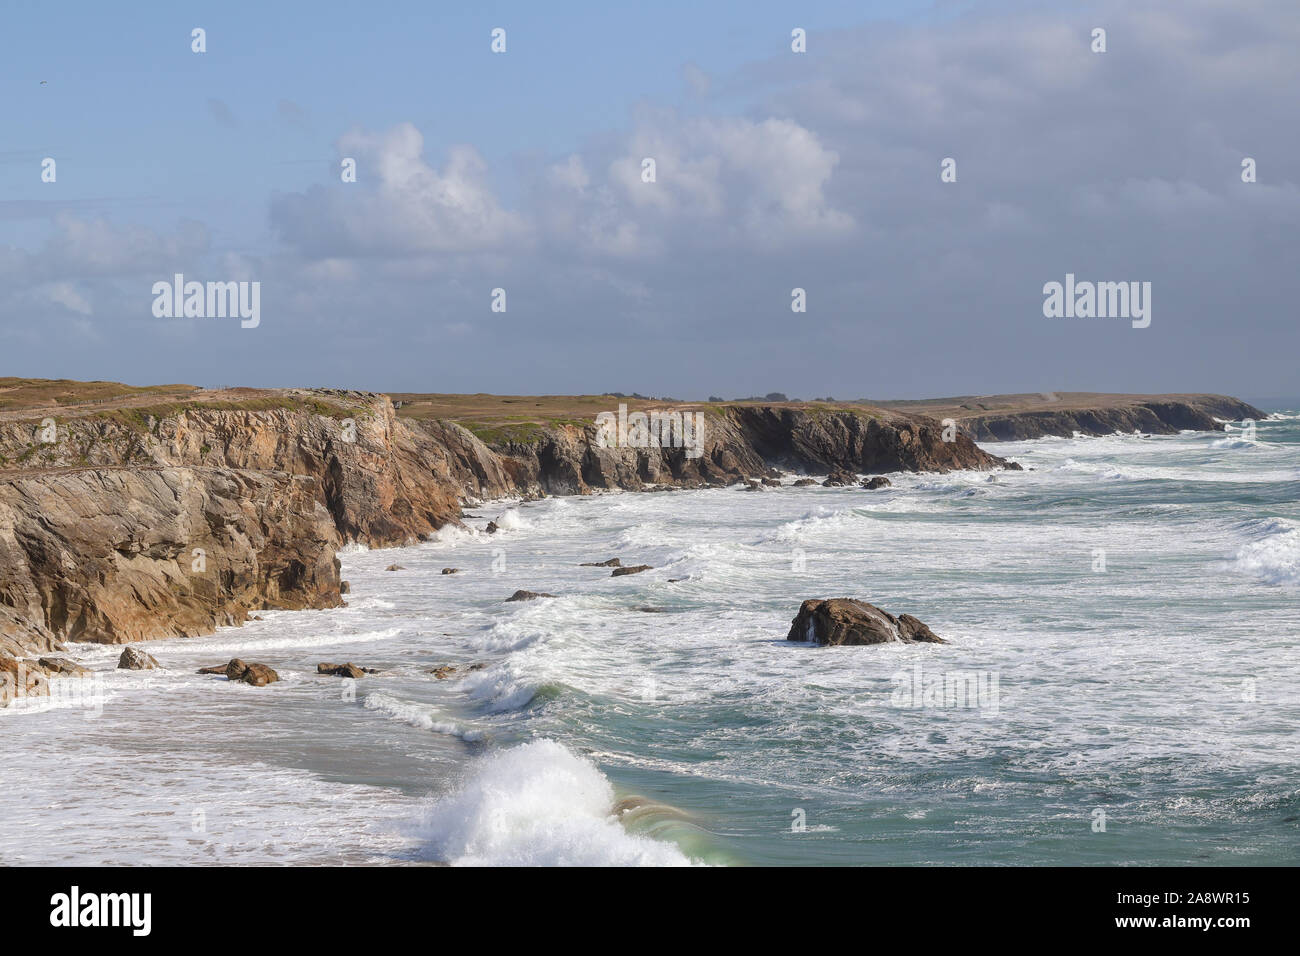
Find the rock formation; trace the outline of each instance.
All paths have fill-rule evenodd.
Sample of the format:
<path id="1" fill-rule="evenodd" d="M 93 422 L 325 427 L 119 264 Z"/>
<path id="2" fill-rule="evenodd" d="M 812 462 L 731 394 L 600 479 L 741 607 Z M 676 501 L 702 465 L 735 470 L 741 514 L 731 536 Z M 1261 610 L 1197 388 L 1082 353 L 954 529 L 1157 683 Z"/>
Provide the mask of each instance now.
<path id="1" fill-rule="evenodd" d="M 786 639 L 823 645 L 863 645 L 898 642 L 907 643 L 947 643 L 916 618 L 905 614 L 897 617 L 871 604 L 854 599 L 843 598 L 824 600 L 813 599 L 804 601 L 792 624 Z"/>

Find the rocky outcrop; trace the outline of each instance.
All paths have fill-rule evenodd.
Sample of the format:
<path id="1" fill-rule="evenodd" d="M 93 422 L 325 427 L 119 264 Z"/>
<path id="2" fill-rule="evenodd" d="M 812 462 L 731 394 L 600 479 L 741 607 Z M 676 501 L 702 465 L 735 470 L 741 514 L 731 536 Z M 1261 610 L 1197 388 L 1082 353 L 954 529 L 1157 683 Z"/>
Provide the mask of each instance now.
<path id="1" fill-rule="evenodd" d="M 242 682 L 257 687 L 265 686 L 280 680 L 278 674 L 270 667 L 261 663 L 249 663 L 237 658 L 231 660 L 226 667 L 225 672 L 228 679 L 233 682 Z"/>
<path id="2" fill-rule="evenodd" d="M 134 647 L 127 647 L 121 654 L 117 665 L 117 669 L 138 670 L 145 670 L 158 669 L 160 666 L 157 660 L 147 653 Z"/>
<path id="3" fill-rule="evenodd" d="M 640 573 L 652 569 L 651 565 L 635 565 L 633 566 L 621 566 L 614 569 L 611 573 L 612 577 L 626 576 Z"/>
<path id="4" fill-rule="evenodd" d="M 854 599 L 804 600 L 786 638 L 791 641 L 807 642 L 822 645 L 865 645 L 900 642 L 905 643 L 947 643 L 916 618 L 905 614 L 897 617 L 871 604 Z"/>
<path id="5" fill-rule="evenodd" d="M 867 490 L 875 490 L 886 487 L 890 487 L 892 483 L 889 479 L 883 476 L 874 476 L 864 479 L 860 483 L 861 487 Z"/>
<path id="6" fill-rule="evenodd" d="M 341 602 L 336 551 L 340 539 L 314 478 L 213 468 L 143 468 L 93 468 L 51 473 L 19 474 L 0 481 L 0 605 L 8 608 L 6 630 L 26 654 L 53 649 L 50 639 L 115 643 L 211 633 L 218 625 L 243 623 L 253 608 L 331 608 Z M 27 622 L 26 632 L 13 636 L 13 616 Z"/>

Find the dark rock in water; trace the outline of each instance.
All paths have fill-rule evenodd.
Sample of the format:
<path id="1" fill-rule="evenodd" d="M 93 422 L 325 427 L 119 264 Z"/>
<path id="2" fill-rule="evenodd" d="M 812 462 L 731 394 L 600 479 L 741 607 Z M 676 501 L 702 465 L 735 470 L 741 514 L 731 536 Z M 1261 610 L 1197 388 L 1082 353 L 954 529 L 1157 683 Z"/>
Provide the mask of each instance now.
<path id="1" fill-rule="evenodd" d="M 346 581 L 342 581 L 340 584 L 340 594 L 346 594 L 350 593 L 350 582 Z"/>
<path id="2" fill-rule="evenodd" d="M 1024 471 L 1023 467 L 1019 463 L 1007 460 L 1003 466 L 1005 470 L 1012 471 Z"/>
<path id="3" fill-rule="evenodd" d="M 405 570 L 404 566 L 394 564 L 389 566 L 384 570 L 391 572 L 403 571 Z"/>
<path id="4" fill-rule="evenodd" d="M 529 601 L 541 598 L 552 598 L 557 597 L 553 594 L 542 592 L 533 592 L 525 590 L 517 590 L 514 594 L 505 600 L 506 602 Z"/>
<path id="5" fill-rule="evenodd" d="M 91 675 L 91 671 L 65 658 L 43 657 L 38 660 L 39 667 L 44 670 L 47 675 L 53 677 L 79 677 Z"/>
<path id="6" fill-rule="evenodd" d="M 676 583 L 688 581 L 689 577 L 684 578 L 676 578 L 668 579 L 668 583 Z"/>
<path id="7" fill-rule="evenodd" d="M 762 485 L 758 479 L 745 479 L 744 484 L 739 486 L 739 490 L 752 492 L 762 490 Z"/>
<path id="8" fill-rule="evenodd" d="M 639 565 L 637 566 L 628 566 L 616 568 L 611 575 L 613 577 L 635 574 L 652 569 L 652 566 L 646 565 Z"/>
<path id="9" fill-rule="evenodd" d="M 469 672 L 480 670 L 488 665 L 484 662 L 477 662 L 463 667 L 454 665 L 446 664 L 431 669 L 427 672 L 434 675 L 437 679 L 442 680 L 462 671 Z"/>
<path id="10" fill-rule="evenodd" d="M 861 487 L 868 490 L 874 490 L 880 488 L 892 486 L 892 482 L 887 478 L 883 476 L 874 476 L 869 478 L 864 478 L 861 483 Z"/>
<path id="11" fill-rule="evenodd" d="M 227 665 L 213 665 L 199 668 L 196 673 L 203 675 L 224 675 L 227 671 Z"/>
<path id="12" fill-rule="evenodd" d="M 792 483 L 792 487 L 799 487 L 814 486 L 818 484 L 815 479 L 805 477 L 796 480 Z"/>
<path id="13" fill-rule="evenodd" d="M 779 478 L 766 476 L 761 479 L 761 483 L 765 486 L 774 487 L 781 487 L 782 483 Z"/>
<path id="14" fill-rule="evenodd" d="M 119 658 L 118 669 L 157 669 L 160 665 L 152 656 L 134 647 L 127 647 Z"/>
<path id="15" fill-rule="evenodd" d="M 821 483 L 825 487 L 831 487 L 848 486 L 857 484 L 858 480 L 856 475 L 846 470 L 837 468 L 832 471 L 826 480 Z"/>
<path id="16" fill-rule="evenodd" d="M 633 610 L 644 613 L 667 613 L 668 609 L 664 607 L 648 606 L 639 606 L 633 608 Z"/>
<path id="17" fill-rule="evenodd" d="M 603 562 L 586 562 L 579 565 L 583 567 L 609 567 L 614 568 L 621 567 L 621 560 L 616 557 Z"/>
<path id="18" fill-rule="evenodd" d="M 459 568 L 452 567 L 442 568 L 441 574 L 446 575 L 456 574 L 460 572 Z"/>
<path id="19" fill-rule="evenodd" d="M 317 671 L 318 675 L 334 676 L 355 679 L 359 679 L 364 676 L 367 671 L 349 662 L 342 664 L 327 663 L 323 662 L 317 664 Z"/>
<path id="20" fill-rule="evenodd" d="M 936 635 L 923 623 L 910 615 L 894 616 L 867 602 L 845 598 L 824 600 L 807 600 L 803 602 L 787 636 L 787 640 L 830 645 L 866 645 L 896 642 L 909 643 L 948 643 Z"/>
<path id="21" fill-rule="evenodd" d="M 499 528 L 495 521 L 489 521 L 489 522 L 485 529 L 485 533 L 491 534 L 496 533 L 499 529 Z"/>
<path id="22" fill-rule="evenodd" d="M 278 674 L 267 665 L 259 663 L 247 663 L 237 658 L 231 660 L 226 667 L 225 673 L 230 681 L 238 681 L 246 683 L 252 686 L 263 686 L 279 681 Z"/>

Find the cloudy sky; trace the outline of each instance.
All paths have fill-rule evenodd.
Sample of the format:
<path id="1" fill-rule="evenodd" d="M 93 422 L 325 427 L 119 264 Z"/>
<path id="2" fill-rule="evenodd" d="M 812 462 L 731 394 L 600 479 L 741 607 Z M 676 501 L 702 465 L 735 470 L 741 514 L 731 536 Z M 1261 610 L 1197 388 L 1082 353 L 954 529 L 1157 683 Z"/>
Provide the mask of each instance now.
<path id="1" fill-rule="evenodd" d="M 1217 391 L 1253 397 L 1300 394 L 1300 55 L 1300 10 L 1294 0 L 1121 0 L 1117 2 L 832 2 L 480 3 L 61 3 L 7 0 L 0 44 L 0 374 L 216 385 L 323 384 L 387 390 L 558 393 L 617 391 L 689 397 L 765 394 L 892 398 L 1044 390 Z M 154 318 L 152 285 L 180 271 L 188 280 L 261 282 L 261 325 L 245 330 L 236 319 Z M 1142 330 L 1123 319 L 1045 318 L 1043 286 L 1070 273 L 1080 280 L 1151 282 L 1152 323 Z M 357 182 L 341 182 L 342 158 L 356 159 Z M 791 289 L 806 290 L 807 312 L 791 312 Z M 205 29 L 207 53 L 191 52 L 193 28 Z M 940 162 L 955 159 L 957 182 L 941 182 Z M 806 30 L 806 53 L 791 51 L 792 29 Z M 1257 182 L 1241 181 L 1245 157 L 1256 161 Z M 1106 53 L 1091 51 L 1096 27 L 1106 29 Z M 56 160 L 56 181 L 42 182 L 44 158 Z M 491 310 L 495 288 L 506 290 L 506 312 Z M 505 53 L 490 49 L 496 27 L 505 29 Z M 644 158 L 655 159 L 655 182 L 642 182 Z"/>

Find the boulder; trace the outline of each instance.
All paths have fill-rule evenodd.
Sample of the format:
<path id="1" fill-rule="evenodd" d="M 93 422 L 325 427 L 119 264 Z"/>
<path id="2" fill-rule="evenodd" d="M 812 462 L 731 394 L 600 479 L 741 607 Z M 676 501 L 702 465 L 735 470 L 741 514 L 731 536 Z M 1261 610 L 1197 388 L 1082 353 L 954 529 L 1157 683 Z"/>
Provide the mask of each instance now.
<path id="1" fill-rule="evenodd" d="M 134 647 L 127 647 L 123 652 L 118 661 L 117 669 L 156 669 L 160 667 L 157 661 L 150 655 Z"/>
<path id="2" fill-rule="evenodd" d="M 495 521 L 489 521 L 489 522 L 484 531 L 489 534 L 493 534 L 497 532 L 499 528 Z"/>
<path id="3" fill-rule="evenodd" d="M 762 485 L 772 487 L 782 487 L 781 479 L 768 476 L 764 476 L 761 480 Z"/>
<path id="4" fill-rule="evenodd" d="M 833 469 L 827 479 L 822 482 L 823 487 L 832 487 L 849 486 L 857 484 L 858 480 L 857 476 L 851 472 L 840 468 Z"/>
<path id="5" fill-rule="evenodd" d="M 350 593 L 350 582 L 345 580 L 340 582 L 340 594 L 346 594 Z"/>
<path id="6" fill-rule="evenodd" d="M 317 666 L 318 675 L 334 676 L 355 679 L 360 679 L 367 673 L 365 669 L 358 667 L 350 662 L 339 664 L 321 662 Z"/>
<path id="7" fill-rule="evenodd" d="M 815 479 L 804 477 L 806 478 L 799 478 L 792 483 L 792 487 L 798 487 L 815 486 L 817 483 Z"/>
<path id="8" fill-rule="evenodd" d="M 203 675 L 221 675 L 226 674 L 227 669 L 227 665 L 214 665 L 199 668 L 196 673 Z"/>
<path id="9" fill-rule="evenodd" d="M 816 643 L 822 645 L 864 645 L 899 642 L 906 643 L 948 643 L 936 635 L 924 624 L 910 615 L 895 616 L 869 603 L 854 599 L 843 598 L 824 600 L 804 600 L 787 636 L 787 640 Z"/>
<path id="10" fill-rule="evenodd" d="M 635 566 L 629 566 L 619 567 L 613 570 L 611 574 L 612 577 L 630 575 L 640 573 L 644 571 L 652 569 L 652 566 L 646 565 L 639 565 Z"/>
<path id="11" fill-rule="evenodd" d="M 617 557 L 601 562 L 586 562 L 579 565 L 583 567 L 607 567 L 616 568 L 621 566 L 621 560 Z"/>
<path id="12" fill-rule="evenodd" d="M 268 666 L 260 663 L 247 663 L 237 658 L 232 660 L 226 665 L 225 673 L 230 681 L 239 681 L 258 687 L 279 681 L 278 674 Z"/>
<path id="13" fill-rule="evenodd" d="M 389 572 L 394 572 L 403 571 L 406 569 L 402 566 L 397 564 L 392 564 L 384 569 Z"/>
<path id="14" fill-rule="evenodd" d="M 513 595 L 506 599 L 506 602 L 529 601 L 541 598 L 555 598 L 554 594 L 543 592 L 534 592 L 523 590 L 517 590 Z"/>
<path id="15" fill-rule="evenodd" d="M 459 568 L 452 567 L 442 568 L 441 574 L 446 575 L 456 574 L 460 572 Z"/>
<path id="16" fill-rule="evenodd" d="M 879 475 L 865 478 L 860 483 L 862 488 L 869 490 L 874 490 L 886 487 L 890 487 L 893 483 L 886 477 Z"/>

